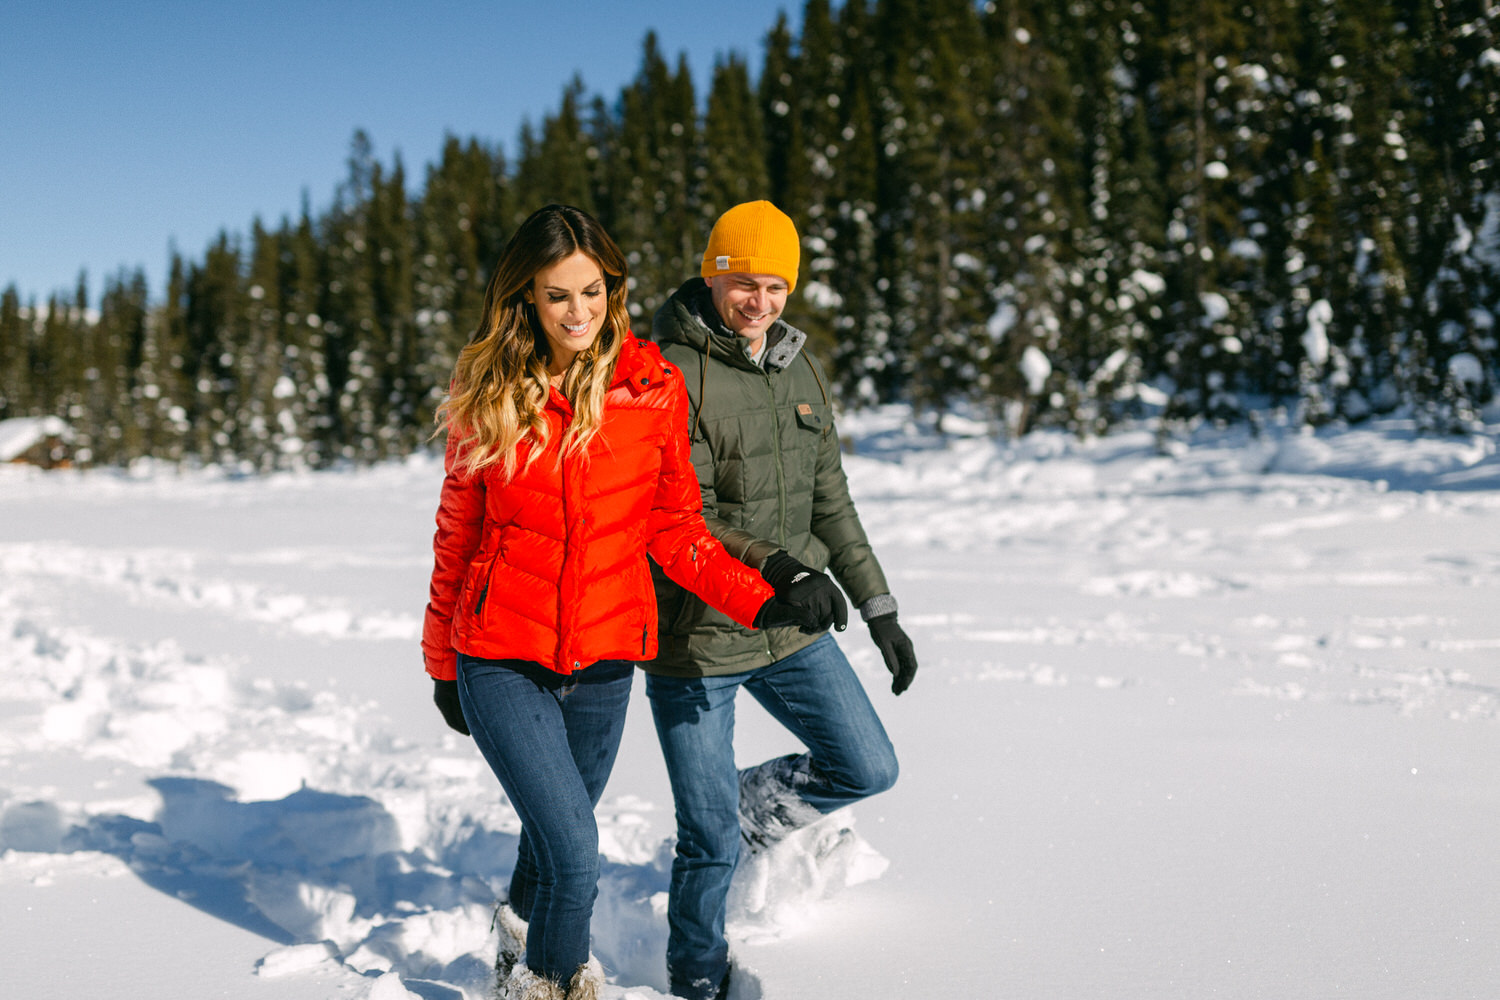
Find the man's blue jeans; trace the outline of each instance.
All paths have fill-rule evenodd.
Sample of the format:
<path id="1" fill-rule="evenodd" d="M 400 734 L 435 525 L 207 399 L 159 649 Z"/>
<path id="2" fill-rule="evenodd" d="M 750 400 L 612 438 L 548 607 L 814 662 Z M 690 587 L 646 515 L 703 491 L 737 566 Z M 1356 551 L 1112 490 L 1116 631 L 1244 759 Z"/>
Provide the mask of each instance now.
<path id="1" fill-rule="evenodd" d="M 612 769 L 623 729 L 635 664 L 627 661 L 600 661 L 568 677 L 528 661 L 480 659 L 458 655 L 459 694 L 465 718 L 476 742 L 523 822 L 518 857 L 510 888 L 510 904 L 519 916 L 530 921 L 525 962 L 536 973 L 565 984 L 589 957 L 589 927 L 599 876 L 597 824 L 593 813 Z"/>
<path id="2" fill-rule="evenodd" d="M 891 787 L 899 770 L 891 743 L 861 684 L 832 637 L 825 635 L 807 647 L 766 667 L 740 674 L 687 679 L 648 674 L 647 689 L 674 796 L 678 835 L 669 896 L 667 962 L 673 994 L 688 998 L 712 996 L 728 969 L 728 947 L 724 935 L 727 895 L 740 851 L 739 786 L 733 744 L 736 694 L 743 688 L 809 749 L 793 766 L 808 778 L 794 787 L 801 799 L 824 814 Z"/>

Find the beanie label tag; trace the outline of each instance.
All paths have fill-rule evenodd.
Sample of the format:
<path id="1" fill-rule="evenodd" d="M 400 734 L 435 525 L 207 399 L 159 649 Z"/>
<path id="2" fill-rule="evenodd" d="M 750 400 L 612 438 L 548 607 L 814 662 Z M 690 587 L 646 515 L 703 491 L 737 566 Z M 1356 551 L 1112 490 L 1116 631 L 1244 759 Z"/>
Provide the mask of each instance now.
<path id="1" fill-rule="evenodd" d="M 730 257 L 727 255 L 720 255 L 715 258 L 716 269 L 722 271 L 727 271 L 730 267 Z"/>

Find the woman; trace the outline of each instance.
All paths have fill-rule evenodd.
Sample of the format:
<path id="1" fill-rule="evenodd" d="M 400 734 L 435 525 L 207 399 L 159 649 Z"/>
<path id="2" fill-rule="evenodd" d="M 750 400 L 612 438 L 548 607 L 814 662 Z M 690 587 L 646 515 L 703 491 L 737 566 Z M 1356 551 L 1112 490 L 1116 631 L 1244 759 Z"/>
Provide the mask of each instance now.
<path id="1" fill-rule="evenodd" d="M 743 625 L 828 627 L 795 590 L 780 600 L 758 574 L 727 555 L 703 524 L 698 484 L 688 457 L 686 398 L 679 374 L 627 328 L 625 258 L 596 221 L 579 209 L 551 204 L 529 217 L 508 242 L 489 285 L 479 326 L 456 363 L 449 399 L 438 416 L 449 435 L 434 544 L 435 559 L 422 643 L 438 706 L 453 729 L 472 734 L 522 821 L 519 854 L 502 919 L 501 971 L 507 996 L 521 1000 L 584 1000 L 595 997 L 603 975 L 588 953 L 588 933 L 598 874 L 598 834 L 593 812 L 613 765 L 623 726 L 634 662 L 656 655 L 656 611 L 647 554 L 673 579 Z"/>

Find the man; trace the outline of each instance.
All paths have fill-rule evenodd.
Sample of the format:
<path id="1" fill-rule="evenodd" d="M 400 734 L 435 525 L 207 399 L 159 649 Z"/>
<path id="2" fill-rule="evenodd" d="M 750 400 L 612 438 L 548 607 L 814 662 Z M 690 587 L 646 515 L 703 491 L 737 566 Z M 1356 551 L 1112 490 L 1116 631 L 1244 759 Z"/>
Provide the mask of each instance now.
<path id="1" fill-rule="evenodd" d="M 844 626 L 844 598 L 822 570 L 829 568 L 860 611 L 893 676 L 893 693 L 905 691 L 918 668 L 911 642 L 897 623 L 897 606 L 856 514 L 841 465 L 826 375 L 804 348 L 805 335 L 780 319 L 798 276 L 799 240 L 793 221 L 768 201 L 754 201 L 731 208 L 714 224 L 698 278 L 686 282 L 655 315 L 652 332 L 667 360 L 679 367 L 688 390 L 692 453 L 709 528 L 725 547 L 799 602 Z M 897 760 L 879 718 L 844 655 L 828 633 L 786 628 L 756 632 L 743 629 L 658 573 L 659 654 L 647 665 L 647 690 L 674 794 L 678 832 L 669 903 L 668 966 L 672 993 L 690 1000 L 724 997 L 728 990 L 729 962 L 724 930 L 727 893 L 741 849 L 763 849 L 824 814 L 889 788 L 897 776 Z M 735 696 L 743 688 L 809 748 L 738 772 L 733 747 Z"/>

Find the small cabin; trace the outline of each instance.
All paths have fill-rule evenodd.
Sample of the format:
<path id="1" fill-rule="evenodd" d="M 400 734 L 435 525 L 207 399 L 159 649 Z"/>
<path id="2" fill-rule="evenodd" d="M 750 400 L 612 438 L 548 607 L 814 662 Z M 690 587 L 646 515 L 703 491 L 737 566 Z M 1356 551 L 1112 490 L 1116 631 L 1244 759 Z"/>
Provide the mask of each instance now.
<path id="1" fill-rule="evenodd" d="M 14 418 L 0 421 L 0 462 L 33 465 L 46 469 L 68 467 L 72 462 L 72 444 L 74 436 L 71 427 L 58 416 Z"/>

